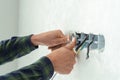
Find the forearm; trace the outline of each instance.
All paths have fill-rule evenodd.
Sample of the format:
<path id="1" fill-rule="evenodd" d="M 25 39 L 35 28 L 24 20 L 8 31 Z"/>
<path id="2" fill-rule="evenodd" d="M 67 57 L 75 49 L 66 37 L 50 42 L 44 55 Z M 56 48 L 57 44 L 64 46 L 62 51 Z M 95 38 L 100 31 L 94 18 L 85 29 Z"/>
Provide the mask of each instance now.
<path id="1" fill-rule="evenodd" d="M 20 57 L 25 55 L 29 53 L 35 49 L 38 47 L 35 47 L 31 42 L 31 38 L 30 40 L 31 36 L 26 36 L 24 37 L 12 37 L 11 39 L 3 41 L 0 42 L 0 64 L 3 64 L 4 63 L 12 60 Z"/>
<path id="2" fill-rule="evenodd" d="M 3 76 L 0 76 L 0 80 L 49 80 L 52 76 L 54 72 L 53 66 L 50 60 L 46 57 L 42 57 L 42 58 L 33 64 L 32 64 L 29 66 L 25 67 L 21 69 L 8 74 Z"/>

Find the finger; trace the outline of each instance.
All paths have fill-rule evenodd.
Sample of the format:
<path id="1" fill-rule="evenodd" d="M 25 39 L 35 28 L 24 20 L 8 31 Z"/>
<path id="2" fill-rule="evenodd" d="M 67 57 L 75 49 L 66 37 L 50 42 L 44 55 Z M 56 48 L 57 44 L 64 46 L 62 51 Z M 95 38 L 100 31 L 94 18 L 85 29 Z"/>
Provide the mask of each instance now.
<path id="1" fill-rule="evenodd" d="M 53 50 L 52 51 L 62 47 L 66 45 L 66 43 L 58 45 L 57 46 L 49 47 L 47 48 L 49 49 Z"/>
<path id="2" fill-rule="evenodd" d="M 48 50 L 49 48 L 52 52 L 53 51 L 61 47 L 61 45 L 59 45 L 52 47 L 48 47 Z"/>
<path id="3" fill-rule="evenodd" d="M 74 57 L 73 58 L 77 57 L 76 56 L 76 54 L 73 49 L 73 55 Z"/>
<path id="4" fill-rule="evenodd" d="M 72 50 L 75 46 L 76 44 L 76 39 L 74 37 L 71 42 L 66 45 L 65 47 Z"/>
<path id="5" fill-rule="evenodd" d="M 58 45 L 67 43 L 67 37 L 62 37 L 64 38 L 58 38 L 54 40 L 51 41 L 52 45 L 48 47 L 53 47 Z"/>
<path id="6" fill-rule="evenodd" d="M 65 36 L 61 30 L 56 30 L 57 32 L 57 36 L 61 38 Z"/>
<path id="7" fill-rule="evenodd" d="M 48 49 L 51 49 L 57 47 L 61 47 L 66 46 L 67 43 L 62 43 L 64 44 L 60 44 L 55 46 L 48 46 Z"/>
<path id="8" fill-rule="evenodd" d="M 75 57 L 74 55 L 73 62 L 73 66 L 76 62 Z"/>

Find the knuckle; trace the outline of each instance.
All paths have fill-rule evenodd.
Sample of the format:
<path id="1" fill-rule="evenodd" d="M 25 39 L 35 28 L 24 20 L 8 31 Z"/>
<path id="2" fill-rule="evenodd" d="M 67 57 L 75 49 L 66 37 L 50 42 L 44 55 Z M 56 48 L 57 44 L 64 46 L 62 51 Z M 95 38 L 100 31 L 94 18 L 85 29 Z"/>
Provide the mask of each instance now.
<path id="1" fill-rule="evenodd" d="M 63 32 L 59 29 L 58 28 L 57 32 L 61 33 Z"/>
<path id="2" fill-rule="evenodd" d="M 68 66 L 65 70 L 65 74 L 70 74 L 73 68 L 73 65 Z"/>
<path id="3" fill-rule="evenodd" d="M 73 65 L 77 63 L 76 62 L 74 59 L 73 64 Z"/>
<path id="4" fill-rule="evenodd" d="M 71 70 L 67 70 L 66 73 L 66 74 L 70 74 L 71 72 Z"/>
<path id="5" fill-rule="evenodd" d="M 74 60 L 74 64 L 76 64 L 76 60 Z"/>
<path id="6" fill-rule="evenodd" d="M 71 60 L 71 65 L 73 66 L 76 62 L 76 60 L 74 59 Z"/>

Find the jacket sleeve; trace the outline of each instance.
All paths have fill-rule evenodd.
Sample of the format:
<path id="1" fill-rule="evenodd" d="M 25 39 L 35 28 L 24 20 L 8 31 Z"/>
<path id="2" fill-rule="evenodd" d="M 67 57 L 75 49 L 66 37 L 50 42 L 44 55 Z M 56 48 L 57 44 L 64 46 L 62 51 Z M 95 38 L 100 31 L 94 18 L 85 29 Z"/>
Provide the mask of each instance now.
<path id="1" fill-rule="evenodd" d="M 0 76 L 0 80 L 49 80 L 52 76 L 54 72 L 54 69 L 52 64 L 50 60 L 46 57 L 43 57 L 36 62 L 28 66 L 22 68 L 18 70 L 2 76 Z"/>
<path id="2" fill-rule="evenodd" d="M 25 55 L 29 53 L 37 48 L 39 47 L 37 46 L 35 46 L 31 43 L 31 39 L 30 39 L 32 35 L 28 35 L 30 36 L 18 37 L 12 37 L 11 39 L 5 40 L 0 42 L 0 65 L 9 61 L 11 61 L 15 59 Z"/>

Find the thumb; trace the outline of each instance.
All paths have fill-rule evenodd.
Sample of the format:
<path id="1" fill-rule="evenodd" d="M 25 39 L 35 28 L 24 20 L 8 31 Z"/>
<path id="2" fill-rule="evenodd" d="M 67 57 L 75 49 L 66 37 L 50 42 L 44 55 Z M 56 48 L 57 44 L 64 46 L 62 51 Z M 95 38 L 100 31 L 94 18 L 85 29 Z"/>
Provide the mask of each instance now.
<path id="1" fill-rule="evenodd" d="M 65 46 L 66 47 L 69 49 L 73 49 L 75 47 L 76 43 L 76 39 L 74 38 L 73 37 L 72 41 Z"/>

